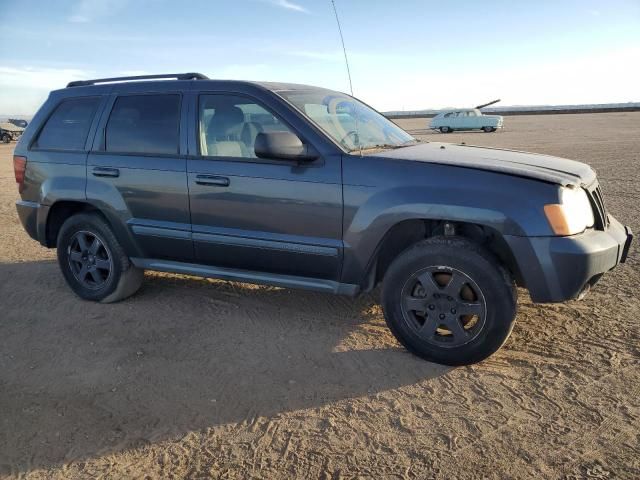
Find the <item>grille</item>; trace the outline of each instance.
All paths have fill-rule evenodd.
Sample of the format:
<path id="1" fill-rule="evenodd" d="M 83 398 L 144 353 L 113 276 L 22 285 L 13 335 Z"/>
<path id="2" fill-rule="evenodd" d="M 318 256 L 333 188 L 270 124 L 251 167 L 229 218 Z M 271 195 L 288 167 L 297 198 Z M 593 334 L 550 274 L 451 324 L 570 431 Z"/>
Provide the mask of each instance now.
<path id="1" fill-rule="evenodd" d="M 605 230 L 609 225 L 609 221 L 600 187 L 597 182 L 587 190 L 594 215 L 595 223 L 595 228 L 599 230 Z"/>

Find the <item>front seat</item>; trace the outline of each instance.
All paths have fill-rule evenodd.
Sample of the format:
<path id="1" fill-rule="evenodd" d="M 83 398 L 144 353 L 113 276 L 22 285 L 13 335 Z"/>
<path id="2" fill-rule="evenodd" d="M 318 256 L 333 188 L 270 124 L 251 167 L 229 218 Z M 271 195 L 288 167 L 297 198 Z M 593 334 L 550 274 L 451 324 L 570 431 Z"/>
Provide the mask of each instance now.
<path id="1" fill-rule="evenodd" d="M 245 123 L 242 129 L 240 138 L 245 145 L 250 156 L 255 158 L 255 141 L 258 134 L 263 132 L 262 126 L 256 122 L 250 121 Z"/>
<path id="2" fill-rule="evenodd" d="M 246 157 L 248 156 L 247 148 L 241 137 L 244 124 L 244 115 L 242 111 L 239 107 L 231 105 L 222 105 L 215 108 L 215 112 L 209 123 L 206 136 L 207 146 L 207 154 L 213 156 Z"/>

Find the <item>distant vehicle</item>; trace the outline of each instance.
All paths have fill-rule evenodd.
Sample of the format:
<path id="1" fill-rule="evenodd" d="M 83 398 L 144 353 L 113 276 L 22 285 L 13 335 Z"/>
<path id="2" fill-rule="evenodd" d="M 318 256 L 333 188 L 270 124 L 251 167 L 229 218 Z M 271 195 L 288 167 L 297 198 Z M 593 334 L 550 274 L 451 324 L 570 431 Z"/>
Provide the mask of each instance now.
<path id="1" fill-rule="evenodd" d="M 0 141 L 6 144 L 13 140 L 17 140 L 21 136 L 24 129 L 13 124 L 8 122 L 0 123 Z"/>
<path id="2" fill-rule="evenodd" d="M 292 84 L 212 80 L 197 72 L 77 81 L 51 93 L 14 149 L 14 173 L 20 195 L 16 210 L 27 233 L 46 247 L 57 247 L 58 262 L 67 283 L 80 298 L 108 303 L 127 298 L 141 286 L 144 269 L 286 287 L 295 287 L 355 296 L 381 285 L 382 308 L 390 331 L 411 351 L 428 360 L 449 365 L 477 363 L 499 349 L 513 331 L 519 286 L 527 288 L 532 302 L 558 302 L 581 297 L 607 272 L 626 260 L 634 235 L 606 211 L 595 172 L 588 165 L 560 158 L 499 149 L 419 141 L 386 118 L 349 95 L 321 88 Z M 51 296 L 62 294 L 50 284 L 40 294 Z M 168 301 L 180 302 L 179 294 Z"/>
<path id="3" fill-rule="evenodd" d="M 8 122 L 18 127 L 23 128 L 23 129 L 27 127 L 28 123 L 26 120 L 22 119 L 16 119 L 10 118 L 9 117 Z"/>
<path id="4" fill-rule="evenodd" d="M 438 130 L 443 133 L 450 133 L 457 130 L 482 130 L 487 133 L 493 132 L 503 127 L 503 117 L 499 115 L 483 115 L 479 109 L 461 109 L 461 110 L 442 112 L 432 119 L 430 126 L 431 129 Z"/>
<path id="5" fill-rule="evenodd" d="M 438 130 L 443 133 L 450 133 L 457 130 L 461 131 L 465 130 L 482 130 L 487 133 L 493 132 L 503 127 L 503 117 L 499 115 L 485 115 L 481 112 L 481 108 L 494 104 L 500 101 L 499 99 L 486 104 L 480 105 L 473 108 L 449 110 L 441 112 L 433 118 L 430 124 L 430 128 L 434 130 Z"/>

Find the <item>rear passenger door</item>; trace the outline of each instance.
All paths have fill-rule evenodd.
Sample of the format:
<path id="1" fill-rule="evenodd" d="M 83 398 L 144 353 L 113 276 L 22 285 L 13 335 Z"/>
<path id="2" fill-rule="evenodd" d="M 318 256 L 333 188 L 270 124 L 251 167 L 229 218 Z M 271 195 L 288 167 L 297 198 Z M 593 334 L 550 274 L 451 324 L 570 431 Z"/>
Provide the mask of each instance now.
<path id="1" fill-rule="evenodd" d="M 293 131 L 305 142 L 310 143 L 300 131 L 293 128 L 273 107 L 254 97 L 237 94 L 202 93 L 193 95 L 194 114 L 189 117 L 195 122 L 188 164 L 188 174 L 194 247 L 197 262 L 214 266 L 336 281 L 339 277 L 342 251 L 342 192 L 340 155 L 325 155 L 309 163 L 283 160 L 268 160 L 257 158 L 254 151 L 255 138 L 260 132 Z"/>
<path id="2" fill-rule="evenodd" d="M 459 123 L 457 118 L 459 114 L 458 112 L 452 112 L 445 115 L 446 119 L 445 121 L 445 125 L 453 129 L 459 126 Z"/>
<path id="3" fill-rule="evenodd" d="M 177 91 L 146 93 L 123 93 L 113 95 L 99 126 L 93 150 L 89 155 L 87 163 L 87 198 L 113 217 L 112 226 L 123 230 L 121 237 L 129 240 L 135 256 L 150 258 L 190 261 L 193 257 L 193 248 L 190 236 L 189 202 L 186 172 L 186 138 L 181 124 L 186 114 L 186 106 L 181 92 Z"/>

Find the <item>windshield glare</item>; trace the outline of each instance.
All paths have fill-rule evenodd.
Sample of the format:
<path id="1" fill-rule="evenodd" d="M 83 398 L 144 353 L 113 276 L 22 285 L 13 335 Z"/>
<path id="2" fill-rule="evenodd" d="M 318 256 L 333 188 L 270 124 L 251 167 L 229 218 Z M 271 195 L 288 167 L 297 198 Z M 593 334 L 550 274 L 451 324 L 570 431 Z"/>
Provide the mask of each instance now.
<path id="1" fill-rule="evenodd" d="M 374 110 L 351 97 L 337 92 L 322 90 L 310 90 L 308 91 L 282 91 L 277 93 L 290 102 L 331 137 L 349 151 L 379 148 L 393 148 L 415 143 L 415 139 L 395 124 Z"/>

